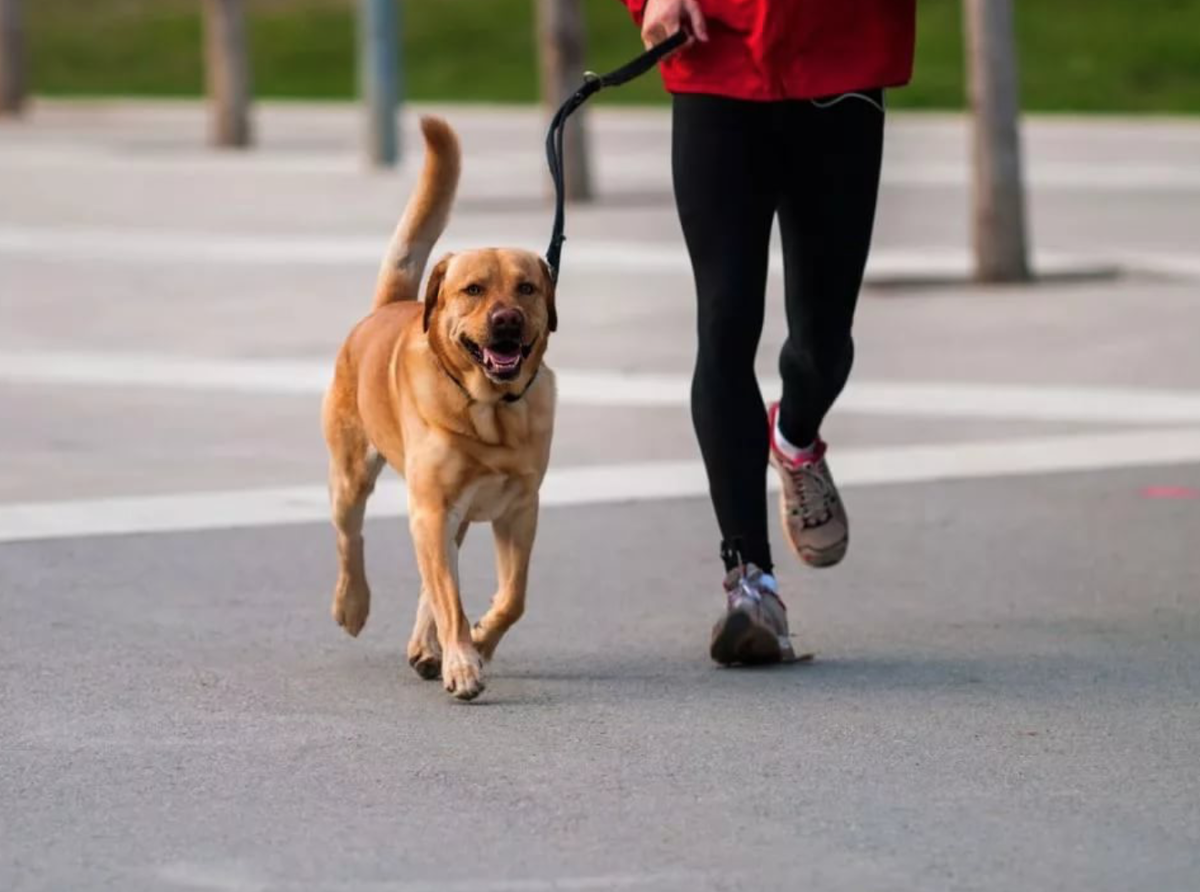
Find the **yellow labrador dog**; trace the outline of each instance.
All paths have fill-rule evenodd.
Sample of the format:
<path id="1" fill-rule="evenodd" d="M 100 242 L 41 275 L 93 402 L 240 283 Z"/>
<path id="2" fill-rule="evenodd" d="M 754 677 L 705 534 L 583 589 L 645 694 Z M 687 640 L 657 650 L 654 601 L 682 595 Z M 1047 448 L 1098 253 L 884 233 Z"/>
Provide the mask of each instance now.
<path id="1" fill-rule="evenodd" d="M 442 677 L 446 690 L 462 700 L 472 700 L 484 690 L 483 663 L 524 610 L 529 563 L 537 524 L 539 487 L 546 471 L 551 442 L 555 396 L 554 375 L 541 361 L 556 320 L 553 280 L 544 261 L 528 251 L 486 248 L 443 257 L 430 272 L 423 304 L 417 301 L 420 280 L 432 247 L 445 228 L 459 178 L 461 154 L 457 136 L 445 121 L 426 116 L 421 123 L 426 145 L 424 168 L 384 258 L 371 313 L 352 330 L 337 357 L 334 378 L 323 405 L 323 426 L 330 454 L 330 490 L 340 567 L 332 604 L 333 617 L 353 637 L 367 622 L 370 594 L 365 572 L 362 530 L 366 502 L 386 461 L 407 481 L 409 521 L 422 583 L 407 659 L 422 678 Z M 459 593 L 458 550 L 471 522 L 492 523 L 499 586 L 489 609 L 473 628 L 465 615 Z"/>

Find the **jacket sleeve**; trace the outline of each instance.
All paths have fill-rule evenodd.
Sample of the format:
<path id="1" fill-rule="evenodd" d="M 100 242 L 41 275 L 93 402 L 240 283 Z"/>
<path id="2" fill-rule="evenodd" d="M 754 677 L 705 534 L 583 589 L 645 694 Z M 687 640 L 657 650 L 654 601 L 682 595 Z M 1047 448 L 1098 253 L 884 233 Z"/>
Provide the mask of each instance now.
<path id="1" fill-rule="evenodd" d="M 627 8 L 635 23 L 641 25 L 647 0 L 620 0 Z"/>

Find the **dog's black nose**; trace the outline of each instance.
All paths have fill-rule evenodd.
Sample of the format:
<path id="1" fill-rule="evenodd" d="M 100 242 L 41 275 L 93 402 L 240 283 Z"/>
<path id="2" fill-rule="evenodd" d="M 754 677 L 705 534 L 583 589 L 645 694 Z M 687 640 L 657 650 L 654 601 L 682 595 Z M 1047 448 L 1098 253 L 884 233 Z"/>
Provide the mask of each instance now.
<path id="1" fill-rule="evenodd" d="M 516 308 L 500 308 L 493 311 L 490 316 L 490 323 L 493 334 L 498 336 L 503 334 L 518 336 L 521 332 L 523 326 L 524 318 L 522 311 Z"/>

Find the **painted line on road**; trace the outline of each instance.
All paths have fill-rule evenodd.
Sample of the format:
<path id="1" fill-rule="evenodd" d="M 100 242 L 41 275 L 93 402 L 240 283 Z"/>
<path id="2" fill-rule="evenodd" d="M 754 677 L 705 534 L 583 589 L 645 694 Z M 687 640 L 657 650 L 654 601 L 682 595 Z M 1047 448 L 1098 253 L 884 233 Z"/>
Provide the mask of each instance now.
<path id="1" fill-rule="evenodd" d="M 1111 387 L 1074 387 L 951 382 L 884 382 L 854 381 L 847 388 L 837 404 L 837 413 L 879 416 L 1038 420 L 1046 422 L 1155 425 L 1200 423 L 1200 392 Z M 321 395 L 328 384 L 333 359 L 256 359 L 181 357 L 160 355 L 62 351 L 21 352 L 0 350 L 0 381 L 19 384 L 103 387 L 131 387 L 223 392 L 251 396 Z M 610 370 L 556 369 L 560 404 L 571 406 L 643 408 L 677 408 L 689 405 L 690 379 L 687 375 L 664 373 L 629 373 Z M 763 377 L 760 384 L 766 394 L 778 394 L 782 386 L 776 377 Z"/>
<path id="2" fill-rule="evenodd" d="M 1148 251 L 1127 251 L 1120 254 L 1120 265 L 1129 271 L 1185 279 L 1200 279 L 1200 254 L 1192 253 L 1168 253 Z"/>
<path id="3" fill-rule="evenodd" d="M 696 888 L 713 874 L 684 871 L 548 877 L 510 878 L 487 877 L 452 880 L 357 880 L 353 882 L 327 881 L 300 883 L 277 878 L 269 879 L 260 873 L 247 871 L 239 865 L 215 865 L 186 862 L 177 862 L 158 868 L 157 875 L 160 880 L 172 886 L 211 892 L 289 892 L 316 888 L 338 892 L 344 890 L 358 892 L 589 892 L 593 890 L 632 889 L 669 884 L 674 888 Z"/>
<path id="4" fill-rule="evenodd" d="M 1180 464 L 1200 464 L 1200 428 L 1169 428 L 1086 435 L 841 450 L 834 463 L 839 481 L 844 487 L 960 480 Z M 105 535 L 229 529 L 327 521 L 329 513 L 325 486 L 277 487 L 273 488 L 0 505 L 0 543 Z M 551 468 L 542 488 L 542 504 L 547 507 L 632 503 L 701 496 L 708 491 L 703 467 L 698 461 L 678 461 L 561 468 Z M 389 475 L 371 501 L 370 517 L 399 517 L 407 513 L 403 483 Z"/>
<path id="5" fill-rule="evenodd" d="M 1026 175 L 1026 187 L 1044 189 L 1153 192 L 1163 190 L 1176 192 L 1200 189 L 1200 165 L 1189 163 L 1185 164 L 1128 162 L 1105 163 L 1072 161 L 1041 161 L 1030 159 Z M 903 187 L 963 187 L 970 183 L 972 175 L 969 164 L 962 162 L 895 161 L 884 165 L 881 178 L 884 185 Z"/>
<path id="6" fill-rule="evenodd" d="M 328 236 L 233 234 L 208 232 L 164 231 L 157 229 L 63 227 L 0 225 L 0 254 L 136 264 L 238 264 L 306 266 L 363 265 L 373 269 L 385 251 L 387 236 Z M 564 275 L 576 272 L 691 274 L 690 261 L 681 242 L 659 243 L 579 240 L 568 247 Z M 880 248 L 871 252 L 866 269 L 866 284 L 905 281 L 969 281 L 973 260 L 965 247 L 932 246 L 912 249 Z M 1036 251 L 1033 264 L 1039 275 L 1051 277 L 1110 274 L 1125 262 L 1120 251 L 1088 256 L 1068 252 Z M 1187 253 L 1138 253 L 1129 259 L 1137 268 L 1166 276 L 1191 276 L 1195 258 Z M 508 232 L 511 245 L 533 251 L 541 251 L 541 232 Z M 462 233 L 444 242 L 445 250 L 466 250 L 479 244 Z M 769 270 L 774 275 L 783 275 L 783 260 L 777 248 L 772 249 Z"/>
<path id="7" fill-rule="evenodd" d="M 254 359 L 183 357 L 149 354 L 49 351 L 32 352 L 0 350 L 0 380 L 15 383 L 80 386 L 161 388 L 265 395 L 321 395 L 328 385 L 333 367 L 333 355 L 326 361 L 307 359 Z"/>
<path id="8" fill-rule="evenodd" d="M 0 160 L 6 170 L 89 171 L 146 174 L 162 173 L 283 175 L 329 175 L 361 178 L 366 175 L 360 155 L 345 142 L 345 149 L 333 144 L 327 150 L 303 151 L 298 150 L 224 154 L 203 151 L 183 143 L 158 151 L 135 150 L 92 143 L 44 143 L 0 145 Z M 1200 166 L 1193 163 L 1129 161 L 1094 162 L 1040 160 L 1032 156 L 1027 163 L 1026 180 L 1028 187 L 1046 190 L 1124 192 L 1190 191 L 1200 189 Z M 663 132 L 661 149 L 631 150 L 614 140 L 600 157 L 610 185 L 621 189 L 632 179 L 669 186 L 669 136 Z M 899 188 L 964 187 L 971 181 L 970 165 L 960 160 L 888 159 L 884 163 L 881 176 L 882 185 Z M 539 152 L 522 150 L 468 153 L 463 167 L 468 178 L 478 177 L 480 187 L 539 179 L 544 172 L 545 158 Z M 395 181 L 409 183 L 416 169 L 415 163 L 404 166 Z M 633 130 L 644 134 L 646 126 L 639 123 Z"/>

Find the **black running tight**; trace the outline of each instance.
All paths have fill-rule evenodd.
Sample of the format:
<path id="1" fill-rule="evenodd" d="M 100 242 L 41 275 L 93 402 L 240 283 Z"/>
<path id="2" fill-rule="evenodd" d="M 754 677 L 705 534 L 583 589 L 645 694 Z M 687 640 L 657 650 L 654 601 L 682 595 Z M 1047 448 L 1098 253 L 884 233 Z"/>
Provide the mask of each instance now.
<path id="1" fill-rule="evenodd" d="M 698 303 L 698 350 L 692 389 L 692 413 L 721 533 L 727 568 L 735 561 L 731 550 L 768 571 L 772 566 L 768 537 L 765 480 L 768 446 L 766 411 L 753 369 L 763 323 L 769 240 L 774 217 L 778 215 L 783 252 L 788 336 L 778 361 L 783 382 L 780 427 L 791 444 L 806 445 L 814 441 L 824 417 L 845 385 L 853 359 L 852 320 L 870 243 L 878 187 L 883 138 L 882 94 L 878 89 L 824 99 L 760 103 L 713 96 L 681 94 L 674 96 L 672 161 L 676 202 L 693 269 Z"/>

